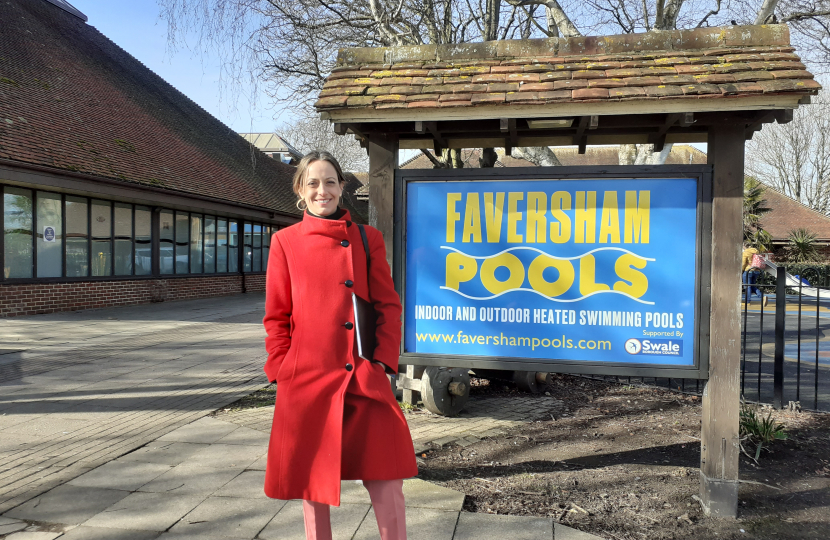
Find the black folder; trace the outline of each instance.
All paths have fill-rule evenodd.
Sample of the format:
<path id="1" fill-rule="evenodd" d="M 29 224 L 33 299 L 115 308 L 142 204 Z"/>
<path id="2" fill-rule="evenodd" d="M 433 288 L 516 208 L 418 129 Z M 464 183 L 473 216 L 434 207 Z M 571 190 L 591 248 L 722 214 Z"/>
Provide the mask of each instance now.
<path id="1" fill-rule="evenodd" d="M 358 351 L 358 355 L 363 359 L 372 361 L 376 342 L 375 331 L 376 333 L 376 316 L 374 308 L 372 304 L 366 300 L 352 293 L 352 298 L 354 311 L 355 329 L 355 333 Z"/>

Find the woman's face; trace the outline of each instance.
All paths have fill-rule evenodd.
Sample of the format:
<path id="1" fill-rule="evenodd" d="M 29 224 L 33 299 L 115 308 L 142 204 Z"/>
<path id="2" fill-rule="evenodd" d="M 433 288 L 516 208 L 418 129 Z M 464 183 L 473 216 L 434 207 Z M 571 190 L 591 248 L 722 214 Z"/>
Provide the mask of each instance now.
<path id="1" fill-rule="evenodd" d="M 311 163 L 308 167 L 304 186 L 301 195 L 311 213 L 321 216 L 326 216 L 336 212 L 343 189 L 338 180 L 337 172 L 330 162 L 318 160 Z"/>

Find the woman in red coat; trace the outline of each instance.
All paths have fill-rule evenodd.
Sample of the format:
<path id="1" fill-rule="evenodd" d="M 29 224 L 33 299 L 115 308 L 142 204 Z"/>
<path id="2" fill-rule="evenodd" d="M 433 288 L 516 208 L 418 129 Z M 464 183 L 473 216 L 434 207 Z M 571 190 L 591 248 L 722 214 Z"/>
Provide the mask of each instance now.
<path id="1" fill-rule="evenodd" d="M 300 199 L 297 205 L 306 210 L 302 222 L 277 232 L 272 238 L 267 271 L 265 317 L 267 360 L 264 368 L 269 380 L 277 382 L 278 390 L 268 453 L 265 482 L 265 494 L 276 499 L 303 499 L 307 539 L 330 540 L 329 505 L 340 505 L 340 480 L 362 480 L 370 494 L 383 540 L 402 540 L 406 538 L 402 479 L 418 474 L 409 429 L 389 385 L 386 373 L 397 373 L 401 332 L 401 305 L 393 284 L 381 234 L 375 228 L 365 227 L 371 259 L 368 271 L 365 251 L 358 226 L 351 222 L 350 213 L 337 207 L 345 182 L 338 162 L 327 152 L 312 152 L 302 159 L 294 177 L 293 187 Z M 376 345 L 371 363 L 357 355 L 351 293 L 371 301 L 377 314 Z"/>

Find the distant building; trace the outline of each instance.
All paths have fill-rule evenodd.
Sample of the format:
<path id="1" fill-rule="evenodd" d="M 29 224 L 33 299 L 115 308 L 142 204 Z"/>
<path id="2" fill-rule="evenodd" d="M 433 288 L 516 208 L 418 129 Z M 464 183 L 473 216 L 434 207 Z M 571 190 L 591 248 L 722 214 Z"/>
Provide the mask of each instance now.
<path id="1" fill-rule="evenodd" d="M 266 155 L 283 163 L 292 165 L 296 165 L 303 156 L 303 155 L 280 136 L 273 133 L 239 133 L 244 139 L 255 146 Z"/>
<path id="2" fill-rule="evenodd" d="M 294 168 L 252 149 L 250 144 L 92 27 L 84 15 L 63 0 L 3 0 L 0 7 L 0 145 L 0 226 L 0 317 L 233 294 L 238 292 L 263 290 L 271 233 L 302 218 L 291 185 Z"/>
<path id="3" fill-rule="evenodd" d="M 551 148 L 563 166 L 612 165 L 619 165 L 618 146 L 592 146 L 587 148 L 585 154 L 579 154 L 577 147 L 561 147 Z M 666 164 L 670 165 L 687 164 L 707 164 L 707 155 L 692 146 L 675 144 L 666 160 Z M 497 149 L 500 155 L 494 167 L 522 167 L 535 166 L 524 159 L 504 155 L 501 149 Z M 400 169 L 416 169 L 433 168 L 432 162 L 420 152 L 418 154 L 400 165 Z M 464 167 L 473 168 L 479 168 L 480 149 L 462 149 L 461 156 Z"/>
<path id="4" fill-rule="evenodd" d="M 771 210 L 762 215 L 760 221 L 761 227 L 772 236 L 773 252 L 786 246 L 790 232 L 799 228 L 803 228 L 815 234 L 817 244 L 825 247 L 830 246 L 830 217 L 816 211 L 764 183 L 765 189 L 762 198 L 767 202 L 763 205 Z"/>

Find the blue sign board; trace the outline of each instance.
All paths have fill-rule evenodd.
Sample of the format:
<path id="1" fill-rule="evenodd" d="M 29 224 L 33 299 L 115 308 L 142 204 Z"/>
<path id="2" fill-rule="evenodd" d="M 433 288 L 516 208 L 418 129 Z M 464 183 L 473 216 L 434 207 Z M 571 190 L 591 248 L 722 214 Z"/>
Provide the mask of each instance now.
<path id="1" fill-rule="evenodd" d="M 696 269 L 698 178 L 693 178 L 637 179 L 409 181 L 406 192 L 405 297 L 404 353 L 530 359 L 536 362 L 555 361 L 651 365 L 665 367 L 692 367 L 695 361 Z"/>

